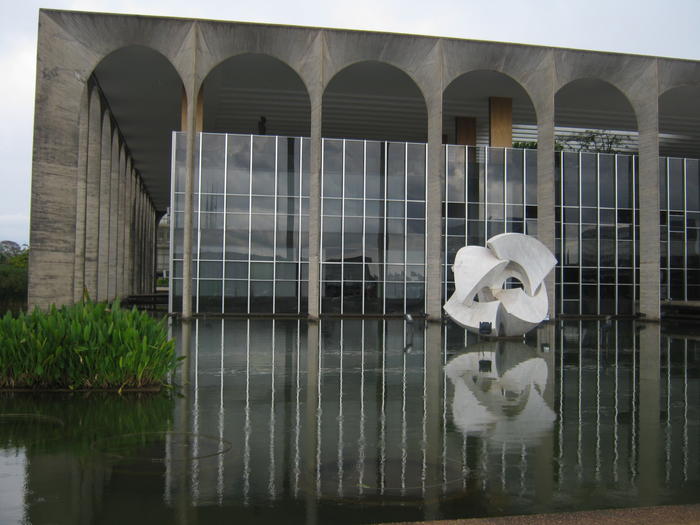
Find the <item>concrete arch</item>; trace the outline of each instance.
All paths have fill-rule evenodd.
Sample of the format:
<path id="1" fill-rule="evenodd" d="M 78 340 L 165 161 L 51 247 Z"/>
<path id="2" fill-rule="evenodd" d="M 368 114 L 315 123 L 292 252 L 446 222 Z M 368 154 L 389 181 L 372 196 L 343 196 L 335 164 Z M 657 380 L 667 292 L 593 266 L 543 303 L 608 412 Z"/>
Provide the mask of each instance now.
<path id="1" fill-rule="evenodd" d="M 412 76 L 403 69 L 387 62 L 376 60 L 362 60 L 353 62 L 335 73 L 326 84 L 323 93 L 323 114 L 322 135 L 326 137 L 427 142 L 428 126 L 428 108 L 423 92 Z"/>
<path id="2" fill-rule="evenodd" d="M 301 136 L 309 136 L 311 113 L 311 101 L 307 87 L 299 73 L 286 62 L 272 55 L 260 53 L 242 53 L 227 58 L 214 67 L 202 81 L 199 92 L 202 97 L 203 130 L 212 132 L 259 133 L 260 116 L 264 116 L 267 122 L 266 133 L 278 135 Z"/>
<path id="3" fill-rule="evenodd" d="M 158 209 L 164 210 L 169 203 L 170 143 L 171 132 L 181 128 L 181 108 L 184 90 L 181 77 L 168 58 L 158 51 L 139 45 L 130 45 L 118 49 L 106 56 L 96 66 L 92 75 L 96 82 L 112 117 L 134 161 L 134 165 L 142 177 Z"/>
<path id="4" fill-rule="evenodd" d="M 474 146 L 477 142 L 477 134 L 480 138 L 479 144 L 485 145 L 489 142 L 484 139 L 489 127 L 489 102 L 491 97 L 510 99 L 512 103 L 512 126 L 517 124 L 528 127 L 522 130 L 518 137 L 519 141 L 535 142 L 537 138 L 538 113 L 534 102 L 525 86 L 515 78 L 507 73 L 491 68 L 484 68 L 464 72 L 453 78 L 443 91 L 443 134 L 449 143 L 456 143 L 456 125 L 452 120 L 462 116 L 473 120 Z"/>

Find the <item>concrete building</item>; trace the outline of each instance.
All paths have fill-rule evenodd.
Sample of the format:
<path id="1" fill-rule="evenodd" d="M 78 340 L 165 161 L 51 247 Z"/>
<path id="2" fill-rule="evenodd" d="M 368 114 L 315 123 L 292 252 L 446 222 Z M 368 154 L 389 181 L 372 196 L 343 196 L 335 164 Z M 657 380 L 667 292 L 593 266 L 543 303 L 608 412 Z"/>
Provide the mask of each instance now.
<path id="1" fill-rule="evenodd" d="M 39 25 L 31 219 L 30 306 L 71 303 L 87 294 L 101 300 L 153 290 L 157 219 L 172 206 L 174 308 L 187 317 L 196 311 L 226 311 L 229 297 L 232 311 L 288 311 L 307 314 L 423 311 L 437 319 L 450 286 L 449 263 L 455 247 L 507 230 L 535 234 L 561 261 L 547 281 L 551 313 L 640 313 L 658 319 L 662 299 L 700 300 L 700 196 L 700 64 L 694 61 L 443 38 L 300 27 L 42 10 Z M 588 130 L 611 130 L 621 138 L 618 154 L 556 152 L 556 138 Z M 514 142 L 536 142 L 536 150 L 512 149 Z M 221 250 L 208 250 L 221 240 Z"/>

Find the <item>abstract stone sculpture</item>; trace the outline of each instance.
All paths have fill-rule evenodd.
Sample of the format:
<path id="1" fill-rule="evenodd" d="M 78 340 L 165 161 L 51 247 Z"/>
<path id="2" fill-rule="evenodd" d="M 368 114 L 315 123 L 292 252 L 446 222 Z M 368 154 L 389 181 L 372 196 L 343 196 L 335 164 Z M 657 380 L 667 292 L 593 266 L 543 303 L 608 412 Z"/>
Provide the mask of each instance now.
<path id="1" fill-rule="evenodd" d="M 539 324 L 547 316 L 548 302 L 544 279 L 557 262 L 549 250 L 539 241 L 533 237 L 517 233 L 503 233 L 487 240 L 487 247 L 465 246 L 457 252 L 452 269 L 455 281 L 455 291 L 443 307 L 446 313 L 458 324 L 467 329 L 478 333 L 480 323 L 487 322 L 491 324 L 493 336 L 513 336 L 522 335 Z M 504 288 L 504 284 L 511 278 L 519 280 L 523 288 Z"/>

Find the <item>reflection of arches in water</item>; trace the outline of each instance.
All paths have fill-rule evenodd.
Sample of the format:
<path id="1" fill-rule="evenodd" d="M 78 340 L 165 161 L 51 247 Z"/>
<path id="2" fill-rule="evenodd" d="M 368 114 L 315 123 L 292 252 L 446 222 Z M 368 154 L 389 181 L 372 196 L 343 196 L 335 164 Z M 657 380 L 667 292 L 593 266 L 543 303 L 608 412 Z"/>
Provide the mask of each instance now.
<path id="1" fill-rule="evenodd" d="M 476 345 L 467 352 L 454 358 L 446 365 L 445 370 L 454 387 L 454 396 L 452 404 L 452 414 L 455 425 L 464 433 L 482 434 L 492 440 L 506 444 L 537 443 L 543 434 L 552 430 L 556 415 L 543 399 L 548 375 L 547 363 L 525 344 L 510 342 L 489 342 Z"/>

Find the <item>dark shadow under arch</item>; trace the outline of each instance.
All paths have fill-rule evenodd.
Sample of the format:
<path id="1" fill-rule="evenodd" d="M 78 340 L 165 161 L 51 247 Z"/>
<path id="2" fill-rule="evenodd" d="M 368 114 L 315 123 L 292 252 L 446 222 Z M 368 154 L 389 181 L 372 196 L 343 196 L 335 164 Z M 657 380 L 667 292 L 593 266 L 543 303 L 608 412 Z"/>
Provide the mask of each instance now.
<path id="1" fill-rule="evenodd" d="M 364 61 L 352 64 L 339 71 L 328 83 L 323 96 L 323 113 L 322 136 L 329 138 L 345 138 L 423 142 L 427 142 L 427 110 L 424 98 L 419 88 L 410 76 L 395 66 L 383 62 L 373 61 Z"/>
<path id="2" fill-rule="evenodd" d="M 620 149 L 632 151 L 637 150 L 637 121 L 636 114 L 632 105 L 624 93 L 611 83 L 595 78 L 581 78 L 573 81 L 560 88 L 555 95 L 555 122 L 557 139 L 566 142 L 566 138 L 589 130 L 598 131 L 620 135 L 622 142 Z"/>
<path id="3" fill-rule="evenodd" d="M 202 84 L 203 102 L 203 130 L 209 132 L 247 133 L 293 136 L 308 136 L 310 132 L 310 99 L 303 81 L 291 67 L 274 57 L 262 54 L 244 54 L 231 57 L 223 61 L 211 70 Z M 261 127 L 261 116 L 266 120 Z"/>
<path id="4" fill-rule="evenodd" d="M 456 117 L 476 118 L 476 136 L 478 145 L 489 145 L 489 97 L 500 97 L 512 99 L 513 142 L 537 141 L 537 115 L 532 100 L 521 84 L 507 74 L 492 70 L 477 70 L 464 73 L 453 80 L 443 91 L 443 135 L 447 143 L 456 143 Z"/>
<path id="5" fill-rule="evenodd" d="M 171 133 L 180 129 L 183 86 L 180 76 L 167 58 L 153 49 L 141 46 L 128 46 L 110 53 L 95 68 L 93 76 L 119 128 L 133 159 L 134 166 L 141 175 L 157 210 L 164 211 L 169 204 L 170 191 Z"/>

